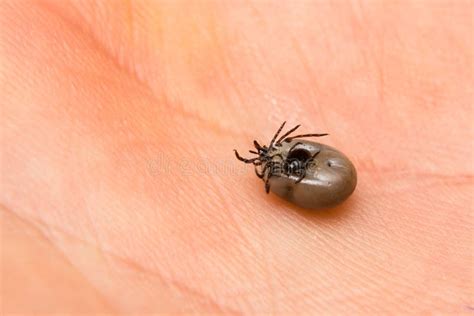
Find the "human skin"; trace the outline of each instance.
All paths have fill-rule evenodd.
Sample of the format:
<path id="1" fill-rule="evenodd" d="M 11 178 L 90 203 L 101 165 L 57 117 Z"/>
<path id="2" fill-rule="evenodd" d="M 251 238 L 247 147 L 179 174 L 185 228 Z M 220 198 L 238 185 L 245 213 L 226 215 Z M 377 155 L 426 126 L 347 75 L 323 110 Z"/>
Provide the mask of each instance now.
<path id="1" fill-rule="evenodd" d="M 114 313 L 162 313 L 383 314 L 419 313 L 470 314 L 474 311 L 473 260 L 473 141 L 472 5 L 469 1 L 355 2 L 323 1 L 250 2 L 246 1 L 1 1 L 1 136 L 2 310 L 4 314 L 68 312 L 73 314 Z M 284 119 L 291 125 L 302 124 L 301 132 L 330 133 L 322 142 L 335 147 L 350 157 L 358 171 L 358 187 L 344 204 L 325 212 L 307 212 L 266 192 L 250 166 L 235 160 L 233 148 L 245 153 L 255 139 L 266 144 Z"/>

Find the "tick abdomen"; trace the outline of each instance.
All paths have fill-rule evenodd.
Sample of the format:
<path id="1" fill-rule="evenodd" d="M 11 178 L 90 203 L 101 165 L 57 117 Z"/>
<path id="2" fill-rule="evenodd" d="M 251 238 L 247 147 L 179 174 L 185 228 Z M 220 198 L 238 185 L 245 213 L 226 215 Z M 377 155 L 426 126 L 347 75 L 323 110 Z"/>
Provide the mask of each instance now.
<path id="1" fill-rule="evenodd" d="M 357 183 L 357 176 L 354 166 L 346 156 L 334 148 L 326 145 L 306 140 L 303 138 L 328 136 L 328 133 L 320 133 L 300 134 L 291 136 L 301 125 L 296 126 L 279 136 L 287 122 L 283 122 L 273 137 L 268 146 L 260 144 L 254 139 L 255 150 L 249 150 L 257 157 L 249 158 L 244 158 L 234 149 L 235 154 L 237 159 L 245 163 L 254 165 L 256 175 L 263 180 L 265 189 L 267 193 L 271 191 L 283 198 L 303 208 L 318 209 L 330 207 L 340 203 L 349 197 L 354 190 Z"/>
<path id="2" fill-rule="evenodd" d="M 306 140 L 298 139 L 293 139 L 292 141 L 284 143 L 276 150 L 284 155 L 288 153 L 288 149 L 298 142 L 302 143 L 296 148 L 306 150 L 311 154 L 319 151 L 311 163 L 307 167 L 305 176 L 299 183 L 295 183 L 299 176 L 291 175 L 280 174 L 272 176 L 269 180 L 270 186 L 270 190 L 277 195 L 303 208 L 317 209 L 330 207 L 340 203 L 349 197 L 356 187 L 357 181 L 357 176 L 355 168 L 351 162 L 343 153 L 332 147 L 322 144 Z"/>

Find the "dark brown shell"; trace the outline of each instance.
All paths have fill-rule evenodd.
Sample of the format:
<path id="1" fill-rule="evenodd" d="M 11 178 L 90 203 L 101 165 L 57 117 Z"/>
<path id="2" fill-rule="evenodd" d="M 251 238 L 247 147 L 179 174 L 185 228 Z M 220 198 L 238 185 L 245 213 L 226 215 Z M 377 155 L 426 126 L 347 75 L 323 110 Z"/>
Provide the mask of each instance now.
<path id="1" fill-rule="evenodd" d="M 272 176 L 269 180 L 271 191 L 282 198 L 301 207 L 311 209 L 319 209 L 331 207 L 340 203 L 347 199 L 355 189 L 357 182 L 357 174 L 354 166 L 350 160 L 342 153 L 334 148 L 323 144 L 301 139 L 294 139 L 290 142 L 283 142 L 283 146 L 277 148 L 275 152 L 280 153 L 285 159 L 290 148 L 297 142 L 303 143 L 297 147 L 302 148 L 314 154 L 318 149 L 320 152 L 314 159 L 312 166 L 307 169 L 305 178 L 300 183 L 295 183 L 298 177 L 284 175 Z"/>

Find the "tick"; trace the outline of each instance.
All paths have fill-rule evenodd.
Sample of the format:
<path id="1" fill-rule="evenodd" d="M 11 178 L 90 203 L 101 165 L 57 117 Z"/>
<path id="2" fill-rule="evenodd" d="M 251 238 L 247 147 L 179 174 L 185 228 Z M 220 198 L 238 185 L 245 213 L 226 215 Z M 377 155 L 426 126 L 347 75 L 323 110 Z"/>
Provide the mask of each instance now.
<path id="1" fill-rule="evenodd" d="M 354 166 L 345 155 L 333 147 L 304 139 L 310 137 L 321 137 L 329 134 L 303 134 L 291 136 L 301 125 L 296 126 L 279 137 L 286 123 L 284 121 L 273 137 L 268 146 L 259 144 L 255 139 L 253 143 L 256 150 L 248 150 L 256 156 L 252 158 L 242 158 L 234 148 L 236 158 L 245 163 L 254 165 L 256 174 L 264 183 L 264 187 L 267 194 L 271 191 L 282 198 L 301 207 L 311 209 L 319 209 L 331 207 L 344 201 L 353 193 L 357 183 L 357 174 Z"/>

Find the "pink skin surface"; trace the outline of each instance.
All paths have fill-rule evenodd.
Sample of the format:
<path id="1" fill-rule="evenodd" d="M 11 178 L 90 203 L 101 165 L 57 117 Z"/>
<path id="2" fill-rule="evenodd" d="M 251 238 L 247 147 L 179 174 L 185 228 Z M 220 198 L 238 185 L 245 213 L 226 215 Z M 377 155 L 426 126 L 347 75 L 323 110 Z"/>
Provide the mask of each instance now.
<path id="1" fill-rule="evenodd" d="M 273 1 L 32 1 L 4 0 L 0 1 L 1 147 L 1 284 L 2 310 L 5 314 L 60 313 L 248 313 L 402 314 L 415 313 L 471 314 L 474 307 L 473 264 L 473 46 L 472 3 L 468 1 Z M 253 169 L 234 159 L 232 148 L 245 153 L 254 138 L 266 144 L 284 119 L 291 125 L 302 124 L 301 132 L 327 132 L 331 135 L 320 140 L 343 151 L 354 162 L 359 174 L 358 188 L 347 202 L 327 212 L 309 213 L 263 191 L 263 184 L 253 173 Z"/>

